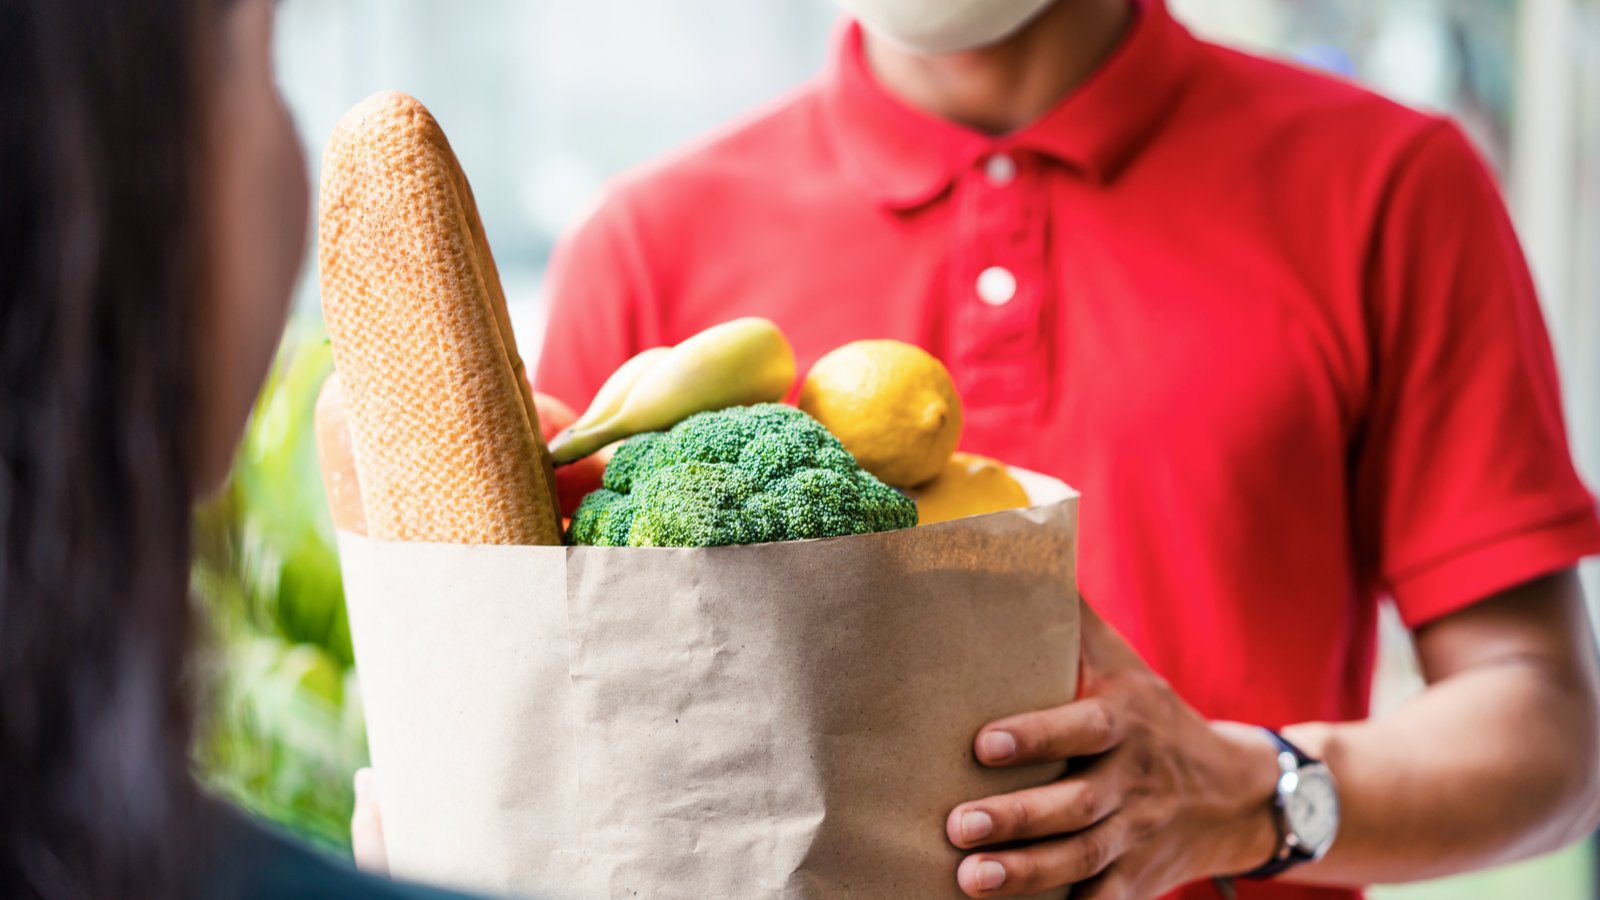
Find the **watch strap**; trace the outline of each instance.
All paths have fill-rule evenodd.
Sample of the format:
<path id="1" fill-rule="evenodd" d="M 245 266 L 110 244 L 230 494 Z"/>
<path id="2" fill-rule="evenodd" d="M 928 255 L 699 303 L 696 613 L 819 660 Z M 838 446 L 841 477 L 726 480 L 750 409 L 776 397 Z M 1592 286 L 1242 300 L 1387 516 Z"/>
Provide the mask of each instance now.
<path id="1" fill-rule="evenodd" d="M 1285 847 L 1276 857 L 1259 867 L 1249 872 L 1238 875 L 1237 878 L 1247 880 L 1260 880 L 1269 879 L 1300 864 L 1313 861 L 1314 857 L 1299 848 Z"/>
<path id="2" fill-rule="evenodd" d="M 1278 748 L 1280 753 L 1287 753 L 1294 757 L 1298 768 L 1314 764 L 1318 761 L 1307 754 L 1294 744 L 1273 729 L 1263 728 L 1262 730 L 1274 743 Z"/>
<path id="3" fill-rule="evenodd" d="M 1290 843 L 1287 833 L 1287 822 L 1282 792 L 1275 790 L 1273 800 L 1273 817 L 1278 836 L 1278 845 L 1272 858 L 1257 868 L 1235 877 L 1242 879 L 1255 880 L 1269 879 L 1291 868 L 1316 859 L 1312 854 Z M 1281 766 L 1284 774 L 1315 763 L 1314 759 L 1274 730 L 1263 728 L 1263 732 L 1272 740 L 1279 752 L 1280 758 L 1285 754 L 1293 758 L 1293 766 Z"/>

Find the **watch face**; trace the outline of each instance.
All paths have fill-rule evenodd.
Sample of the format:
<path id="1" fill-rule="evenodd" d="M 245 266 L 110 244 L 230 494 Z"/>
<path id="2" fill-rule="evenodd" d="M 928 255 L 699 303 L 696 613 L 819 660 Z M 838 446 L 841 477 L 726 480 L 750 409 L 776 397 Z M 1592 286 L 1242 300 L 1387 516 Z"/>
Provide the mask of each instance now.
<path id="1" fill-rule="evenodd" d="M 1318 856 L 1326 851 L 1335 837 L 1339 820 L 1338 796 L 1331 775 L 1324 766 L 1310 766 L 1299 770 L 1296 786 L 1286 799 L 1284 810 L 1290 831 L 1304 850 Z"/>

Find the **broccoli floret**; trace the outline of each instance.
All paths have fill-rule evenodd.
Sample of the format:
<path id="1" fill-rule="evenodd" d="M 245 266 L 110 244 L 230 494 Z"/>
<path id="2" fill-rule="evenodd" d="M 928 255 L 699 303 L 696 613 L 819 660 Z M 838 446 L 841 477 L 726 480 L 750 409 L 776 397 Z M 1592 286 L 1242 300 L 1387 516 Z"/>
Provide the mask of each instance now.
<path id="1" fill-rule="evenodd" d="M 734 465 L 715 462 L 691 462 L 665 466 L 639 483 L 632 496 L 635 512 L 626 542 L 633 546 L 706 546 L 745 542 L 743 506 L 756 492 L 756 485 Z"/>
<path id="2" fill-rule="evenodd" d="M 654 450 L 662 444 L 663 432 L 647 432 L 632 437 L 619 446 L 606 466 L 602 481 L 602 488 L 620 493 L 629 493 L 635 481 L 635 473 L 641 470 L 647 471 L 655 467 Z"/>
<path id="3" fill-rule="evenodd" d="M 844 473 L 825 469 L 802 469 L 774 484 L 768 491 L 778 498 L 788 532 L 795 539 L 883 531 L 915 526 L 917 522 L 916 506 L 902 494 L 862 470 Z"/>
<path id="4" fill-rule="evenodd" d="M 916 504 L 905 495 L 863 470 L 858 470 L 851 475 L 857 482 L 858 511 L 865 525 L 862 532 L 877 532 L 913 527 L 919 522 Z"/>
<path id="5" fill-rule="evenodd" d="M 793 407 L 772 403 L 695 414 L 668 431 L 640 434 L 621 444 L 608 464 L 601 489 L 588 495 L 575 513 L 568 534 L 573 543 L 609 546 L 708 546 L 816 538 L 881 531 L 916 525 L 915 503 L 859 468 L 837 439 L 812 417 Z"/>
<path id="6" fill-rule="evenodd" d="M 585 496 L 575 511 L 568 529 L 568 537 L 571 543 L 604 546 L 626 546 L 633 518 L 633 508 L 629 496 L 602 487 Z"/>

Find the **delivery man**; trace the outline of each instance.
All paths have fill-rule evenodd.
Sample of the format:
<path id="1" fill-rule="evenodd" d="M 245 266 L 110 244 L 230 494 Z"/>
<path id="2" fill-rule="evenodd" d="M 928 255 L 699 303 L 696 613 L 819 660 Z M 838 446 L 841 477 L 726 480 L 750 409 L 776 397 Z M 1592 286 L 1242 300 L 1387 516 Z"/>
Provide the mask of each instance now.
<path id="1" fill-rule="evenodd" d="M 1155 0 L 840 0 L 851 13 L 823 75 L 793 96 L 715 138 L 621 180 L 551 262 L 552 317 L 537 379 L 540 389 L 580 408 L 627 357 L 741 315 L 770 316 L 793 340 L 801 366 L 855 338 L 894 338 L 922 345 L 947 363 L 967 404 L 964 448 L 1060 477 L 1082 490 L 1080 582 L 1090 605 L 1081 700 L 991 723 L 975 736 L 977 759 L 994 767 L 1071 758 L 1070 776 L 1046 787 L 961 803 L 942 825 L 966 857 L 952 876 L 971 897 L 1026 895 L 1069 884 L 1075 900 L 1155 897 L 1356 898 L 1358 885 L 1447 875 L 1556 849 L 1600 823 L 1600 744 L 1594 647 L 1574 564 L 1600 549 L 1595 503 L 1570 463 L 1552 357 L 1529 275 L 1494 182 L 1457 127 L 1342 82 L 1198 41 Z M 1367 719 L 1378 601 L 1387 595 L 1412 629 L 1429 689 L 1399 710 Z"/>

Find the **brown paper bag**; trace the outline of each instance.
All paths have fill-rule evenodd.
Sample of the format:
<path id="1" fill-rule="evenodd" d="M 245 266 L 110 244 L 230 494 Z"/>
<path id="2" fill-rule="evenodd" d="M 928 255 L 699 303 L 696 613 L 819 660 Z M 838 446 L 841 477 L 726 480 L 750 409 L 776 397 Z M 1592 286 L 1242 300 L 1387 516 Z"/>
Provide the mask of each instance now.
<path id="1" fill-rule="evenodd" d="M 971 744 L 979 727 L 996 717 L 1072 701 L 1078 666 L 1078 604 L 1075 586 L 1076 495 L 1058 481 L 1018 472 L 1037 506 L 900 531 L 815 541 L 698 549 L 516 547 L 389 543 L 341 534 L 342 565 L 391 865 L 396 875 L 487 892 L 579 898 L 793 898 L 959 898 L 954 873 L 961 854 L 944 837 L 945 817 L 960 802 L 1050 781 L 1062 774 L 1061 765 L 990 771 L 974 763 Z"/>

